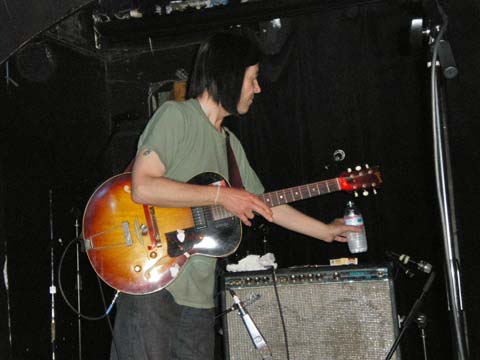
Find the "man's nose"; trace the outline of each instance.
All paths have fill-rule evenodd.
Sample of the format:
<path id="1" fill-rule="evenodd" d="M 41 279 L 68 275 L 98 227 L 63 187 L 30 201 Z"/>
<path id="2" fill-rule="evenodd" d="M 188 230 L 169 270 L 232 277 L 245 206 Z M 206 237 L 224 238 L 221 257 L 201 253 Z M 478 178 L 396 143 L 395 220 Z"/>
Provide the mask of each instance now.
<path id="1" fill-rule="evenodd" d="M 261 92 L 261 88 L 258 82 L 256 82 L 255 85 L 254 91 L 255 93 L 259 93 Z"/>

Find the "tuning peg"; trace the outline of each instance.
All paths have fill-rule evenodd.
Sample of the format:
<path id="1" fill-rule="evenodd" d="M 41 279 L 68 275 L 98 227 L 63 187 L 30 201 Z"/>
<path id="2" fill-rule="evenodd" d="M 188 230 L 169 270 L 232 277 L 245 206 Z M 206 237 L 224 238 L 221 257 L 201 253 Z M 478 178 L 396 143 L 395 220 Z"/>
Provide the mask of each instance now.
<path id="1" fill-rule="evenodd" d="M 347 168 L 347 172 L 350 173 L 352 172 L 352 169 L 351 168 Z"/>
<path id="2" fill-rule="evenodd" d="M 364 190 L 362 194 L 364 196 L 368 196 L 369 194 L 370 193 L 366 190 Z"/>
<path id="3" fill-rule="evenodd" d="M 373 194 L 376 195 L 377 195 L 377 192 L 375 188 L 373 188 Z"/>
<path id="4" fill-rule="evenodd" d="M 357 191 L 354 191 L 354 196 L 356 199 L 359 195 Z"/>
<path id="5" fill-rule="evenodd" d="M 369 165 L 367 164 L 366 164 L 363 166 L 367 169 L 369 169 Z"/>
<path id="6" fill-rule="evenodd" d="M 361 166 L 357 165 L 355 168 L 356 171 L 359 171 L 363 168 Z"/>

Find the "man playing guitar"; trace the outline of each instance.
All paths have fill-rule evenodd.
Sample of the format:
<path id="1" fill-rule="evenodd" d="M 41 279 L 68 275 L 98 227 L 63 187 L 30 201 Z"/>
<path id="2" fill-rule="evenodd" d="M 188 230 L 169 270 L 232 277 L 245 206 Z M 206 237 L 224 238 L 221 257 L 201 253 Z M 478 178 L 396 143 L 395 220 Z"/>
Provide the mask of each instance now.
<path id="1" fill-rule="evenodd" d="M 170 208 L 220 206 L 249 226 L 256 213 L 269 221 L 294 231 L 328 242 L 336 241 L 345 242 L 345 232 L 358 230 L 354 227 L 347 226 L 340 220 L 327 224 L 306 215 L 286 204 L 270 207 L 259 198 L 265 189 L 249 164 L 239 140 L 222 125 L 224 118 L 230 115 L 239 115 L 247 113 L 256 95 L 261 91 L 257 78 L 259 69 L 260 52 L 253 42 L 238 33 L 217 33 L 200 46 L 190 84 L 188 100 L 181 102 L 168 101 L 158 109 L 141 135 L 132 174 L 131 196 L 135 203 Z M 158 359 L 209 360 L 214 359 L 214 277 L 216 258 L 196 254 L 190 258 L 173 282 L 164 289 L 149 294 L 139 295 L 121 294 L 119 299 L 110 359 Z M 243 188 L 211 186 L 186 183 L 194 176 L 203 172 L 215 172 L 233 180 L 229 173 L 228 146 L 233 152 Z"/>

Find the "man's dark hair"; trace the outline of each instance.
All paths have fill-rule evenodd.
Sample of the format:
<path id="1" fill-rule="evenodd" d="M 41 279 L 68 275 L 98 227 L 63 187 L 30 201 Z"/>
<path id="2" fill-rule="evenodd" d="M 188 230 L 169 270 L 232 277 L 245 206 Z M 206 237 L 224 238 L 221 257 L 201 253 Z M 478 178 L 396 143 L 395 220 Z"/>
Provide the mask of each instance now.
<path id="1" fill-rule="evenodd" d="M 239 33 L 229 32 L 221 32 L 212 36 L 200 46 L 196 59 L 193 72 L 191 76 L 188 97 L 193 98 L 201 95 L 206 89 L 211 97 L 231 114 L 238 114 L 237 109 L 237 105 L 240 98 L 244 75 L 247 68 L 258 63 L 260 59 L 260 52 L 256 44 L 247 37 Z"/>

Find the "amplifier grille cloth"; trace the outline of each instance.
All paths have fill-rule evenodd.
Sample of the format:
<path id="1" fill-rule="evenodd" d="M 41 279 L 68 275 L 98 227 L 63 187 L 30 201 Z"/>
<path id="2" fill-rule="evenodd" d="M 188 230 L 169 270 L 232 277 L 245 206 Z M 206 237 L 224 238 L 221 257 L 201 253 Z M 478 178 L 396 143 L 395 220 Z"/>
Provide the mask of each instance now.
<path id="1" fill-rule="evenodd" d="M 290 360 L 349 360 L 384 359 L 393 343 L 396 332 L 394 325 L 390 283 L 386 278 L 382 280 L 329 283 L 279 284 L 278 288 L 287 330 L 290 356 Z M 273 285 L 233 289 L 243 301 L 253 294 L 259 294 L 260 298 L 248 307 L 249 313 L 269 345 L 274 360 L 287 360 L 281 321 Z M 232 360 L 262 359 L 249 337 L 241 318 L 237 312 L 230 312 L 227 316 L 228 351 Z M 230 305 L 231 298 L 229 294 L 225 299 Z M 395 353 L 393 359 L 399 359 Z"/>

